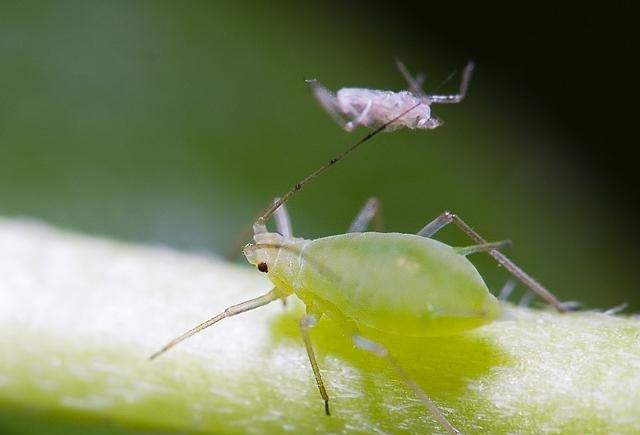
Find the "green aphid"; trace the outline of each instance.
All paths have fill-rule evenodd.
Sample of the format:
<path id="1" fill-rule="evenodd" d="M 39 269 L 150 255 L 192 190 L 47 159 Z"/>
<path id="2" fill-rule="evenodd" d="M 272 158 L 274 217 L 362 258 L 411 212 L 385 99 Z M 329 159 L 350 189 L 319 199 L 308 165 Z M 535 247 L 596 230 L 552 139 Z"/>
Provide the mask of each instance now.
<path id="1" fill-rule="evenodd" d="M 370 327 L 385 333 L 411 337 L 424 337 L 452 335 L 490 323 L 500 315 L 500 304 L 490 292 L 479 273 L 466 256 L 476 252 L 487 252 L 518 279 L 561 312 L 565 310 L 553 295 L 497 250 L 507 245 L 508 241 L 489 243 L 457 216 L 446 211 L 415 234 L 364 232 L 378 210 L 378 202 L 373 198 L 367 202 L 352 224 L 348 233 L 311 240 L 293 237 L 284 204 L 307 183 L 392 123 L 393 119 L 368 135 L 297 184 L 281 198 L 275 200 L 253 225 L 254 243 L 244 246 L 244 254 L 249 262 L 268 276 L 275 286 L 269 293 L 227 308 L 221 313 L 171 341 L 151 358 L 155 358 L 187 338 L 226 318 L 254 309 L 294 294 L 306 305 L 306 314 L 300 321 L 299 325 L 317 385 L 325 405 L 325 413 L 330 416 L 329 397 L 321 377 L 308 331 L 324 316 L 335 322 L 354 345 L 384 359 L 413 391 L 436 421 L 451 434 L 460 433 L 447 419 L 419 385 L 414 382 L 382 345 L 362 335 L 358 326 Z M 431 238 L 438 230 L 453 222 L 475 241 L 474 245 L 461 248 L 452 247 Z M 267 231 L 266 222 L 273 214 L 278 232 Z M 417 105 L 398 115 L 403 117 Z"/>

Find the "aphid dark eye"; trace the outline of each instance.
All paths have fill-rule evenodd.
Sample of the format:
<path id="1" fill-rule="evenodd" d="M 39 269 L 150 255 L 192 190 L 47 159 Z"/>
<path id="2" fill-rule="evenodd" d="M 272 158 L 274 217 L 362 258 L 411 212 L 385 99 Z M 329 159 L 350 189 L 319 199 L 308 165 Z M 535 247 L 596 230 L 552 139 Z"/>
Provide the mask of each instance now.
<path id="1" fill-rule="evenodd" d="M 257 266 L 258 270 L 264 273 L 267 273 L 268 271 L 268 267 L 266 263 L 264 262 L 260 262 Z"/>

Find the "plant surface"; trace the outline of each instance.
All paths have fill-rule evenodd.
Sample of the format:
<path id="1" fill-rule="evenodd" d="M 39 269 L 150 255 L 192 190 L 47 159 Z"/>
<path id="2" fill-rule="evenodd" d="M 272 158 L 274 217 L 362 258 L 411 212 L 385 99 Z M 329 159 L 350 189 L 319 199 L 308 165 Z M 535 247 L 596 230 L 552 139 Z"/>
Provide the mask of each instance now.
<path id="1" fill-rule="evenodd" d="M 270 285 L 261 273 L 208 256 L 181 253 L 167 248 L 129 244 L 61 231 L 39 223 L 0 219 L 0 433 L 139 433 L 147 431 L 157 433 L 417 433 L 442 432 L 403 383 L 379 360 L 356 349 L 325 319 L 311 332 L 332 403 L 333 416 L 326 417 L 296 325 L 303 308 L 293 301 L 284 309 L 279 302 L 222 322 L 150 363 L 147 357 L 176 335 L 223 310 L 227 306 L 264 293 Z M 388 346 L 397 359 L 438 404 L 453 424 L 466 433 L 637 433 L 640 429 L 640 325 L 637 319 L 590 312 L 564 314 L 506 306 L 503 320 L 467 333 L 449 337 L 424 339 L 392 337 L 365 331 Z"/>

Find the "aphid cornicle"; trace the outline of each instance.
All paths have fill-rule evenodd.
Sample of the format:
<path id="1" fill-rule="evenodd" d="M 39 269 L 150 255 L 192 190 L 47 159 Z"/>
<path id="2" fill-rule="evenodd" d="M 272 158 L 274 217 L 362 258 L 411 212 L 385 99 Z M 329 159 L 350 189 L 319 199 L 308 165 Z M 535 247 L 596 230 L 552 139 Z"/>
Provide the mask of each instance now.
<path id="1" fill-rule="evenodd" d="M 404 127 L 412 129 L 433 129 L 444 123 L 432 113 L 431 105 L 435 104 L 458 103 L 464 99 L 474 66 L 473 62 L 468 62 L 463 71 L 458 93 L 445 95 L 427 94 L 421 89 L 424 76 L 420 75 L 414 78 L 401 61 L 396 60 L 396 65 L 410 86 L 408 91 L 396 91 L 361 88 L 341 88 L 335 95 L 316 80 L 307 81 L 320 105 L 347 131 L 351 131 L 359 125 L 375 128 L 388 123 L 385 131 L 391 131 Z M 417 106 L 409 111 L 412 106 Z"/>
<path id="2" fill-rule="evenodd" d="M 517 278 L 559 310 L 565 311 L 554 296 L 499 251 L 507 242 L 488 243 L 459 217 L 446 211 L 415 234 L 364 232 L 378 209 L 376 199 L 370 199 L 352 223 L 349 233 L 310 240 L 293 237 L 284 204 L 306 184 L 368 140 L 415 109 L 416 104 L 388 121 L 295 185 L 284 195 L 269 206 L 253 225 L 254 243 L 245 246 L 244 253 L 248 261 L 269 277 L 275 287 L 268 293 L 227 308 L 219 314 L 174 339 L 151 357 L 151 360 L 184 340 L 225 318 L 249 311 L 290 295 L 296 295 L 306 305 L 306 315 L 301 318 L 299 326 L 319 392 L 324 401 L 326 414 L 330 415 L 328 394 L 324 385 L 308 331 L 324 316 L 337 323 L 354 345 L 386 360 L 394 371 L 413 391 L 437 422 L 451 434 L 460 433 L 447 419 L 425 392 L 402 368 L 382 345 L 362 335 L 358 326 L 367 326 L 385 333 L 418 337 L 450 335 L 478 327 L 494 320 L 500 314 L 500 305 L 488 289 L 481 276 L 466 256 L 476 252 L 487 252 Z M 476 244 L 463 248 L 452 247 L 431 238 L 438 230 L 452 222 L 467 234 Z M 273 214 L 278 232 L 269 232 L 265 224 Z"/>

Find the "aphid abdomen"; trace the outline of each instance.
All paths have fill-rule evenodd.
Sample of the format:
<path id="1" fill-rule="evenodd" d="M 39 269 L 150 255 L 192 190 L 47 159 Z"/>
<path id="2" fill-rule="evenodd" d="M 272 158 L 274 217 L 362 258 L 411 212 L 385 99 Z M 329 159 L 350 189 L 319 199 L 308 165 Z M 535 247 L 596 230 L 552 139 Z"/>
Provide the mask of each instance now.
<path id="1" fill-rule="evenodd" d="M 431 115 L 430 106 L 420 98 L 407 91 L 396 92 L 355 88 L 343 88 L 337 92 L 337 98 L 344 115 L 357 119 L 363 112 L 367 113 L 361 120 L 361 124 L 371 128 L 376 128 L 395 119 L 404 112 L 409 111 L 406 115 L 402 116 L 386 128 L 386 130 L 393 130 L 403 126 L 414 129 L 422 119 L 429 119 Z"/>
<path id="2" fill-rule="evenodd" d="M 498 316 L 500 310 L 498 301 L 491 295 L 475 267 L 463 256 L 457 253 L 454 248 L 434 240 L 412 235 L 392 233 L 360 233 L 334 236 L 310 241 L 305 250 L 305 265 L 301 270 L 297 282 L 298 289 L 330 303 L 348 317 L 359 323 L 387 332 L 408 336 L 435 336 L 453 334 L 490 322 Z"/>

